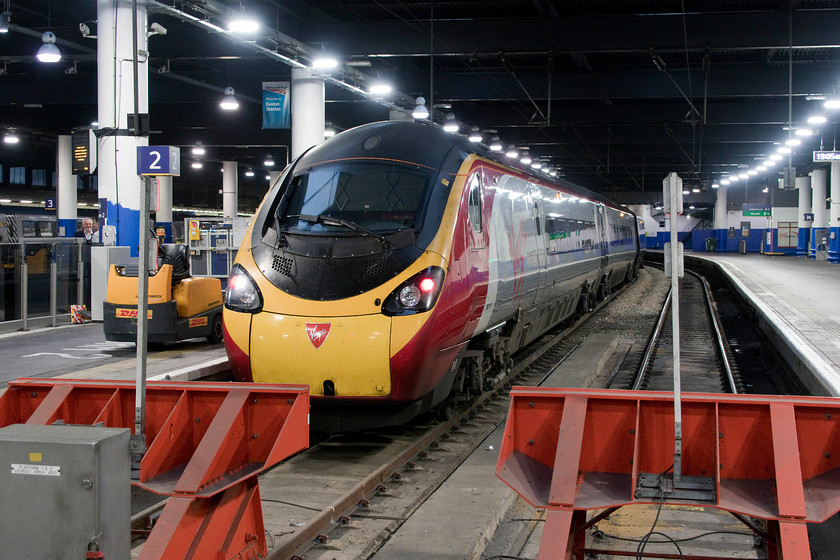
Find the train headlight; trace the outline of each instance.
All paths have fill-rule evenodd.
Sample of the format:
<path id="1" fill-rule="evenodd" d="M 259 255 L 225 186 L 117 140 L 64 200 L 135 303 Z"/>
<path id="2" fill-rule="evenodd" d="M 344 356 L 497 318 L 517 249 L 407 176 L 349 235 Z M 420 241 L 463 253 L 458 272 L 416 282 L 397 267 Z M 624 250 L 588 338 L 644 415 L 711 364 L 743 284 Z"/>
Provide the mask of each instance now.
<path id="1" fill-rule="evenodd" d="M 230 277 L 228 281 L 225 300 L 225 306 L 233 311 L 255 313 L 259 312 L 262 308 L 263 302 L 262 295 L 253 279 L 241 265 L 237 264 L 232 269 Z"/>
<path id="2" fill-rule="evenodd" d="M 387 315 L 407 315 L 427 311 L 434 306 L 440 293 L 445 275 L 443 269 L 436 267 L 430 267 L 405 282 L 387 297 L 382 307 L 383 313 Z"/>

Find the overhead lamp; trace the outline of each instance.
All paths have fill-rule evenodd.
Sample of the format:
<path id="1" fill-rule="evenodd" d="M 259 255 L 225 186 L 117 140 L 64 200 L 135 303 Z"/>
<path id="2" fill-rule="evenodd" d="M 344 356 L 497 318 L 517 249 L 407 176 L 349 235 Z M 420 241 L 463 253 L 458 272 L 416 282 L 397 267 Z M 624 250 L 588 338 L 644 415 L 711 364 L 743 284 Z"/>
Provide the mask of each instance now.
<path id="1" fill-rule="evenodd" d="M 758 171 L 754 169 L 751 169 L 747 171 L 747 175 L 750 176 L 754 176 L 758 174 Z"/>
<path id="2" fill-rule="evenodd" d="M 478 127 L 476 126 L 472 126 L 468 138 L 471 142 L 478 143 L 482 141 L 483 137 Z"/>
<path id="3" fill-rule="evenodd" d="M 778 154 L 773 154 L 768 157 L 768 160 L 775 162 L 779 161 L 783 159 L 782 155 Z M 789 149 L 785 148 L 786 149 L 787 149 L 789 153 Z M 781 151 L 781 149 L 778 150 Z"/>
<path id="4" fill-rule="evenodd" d="M 528 153 L 524 153 L 520 158 L 520 160 L 523 164 L 527 165 L 531 163 L 532 159 Z"/>
<path id="5" fill-rule="evenodd" d="M 266 180 L 270 180 L 271 179 L 271 175 L 269 174 L 268 173 L 265 177 Z"/>
<path id="6" fill-rule="evenodd" d="M 814 131 L 812 129 L 805 127 L 800 127 L 795 130 L 795 134 L 798 136 L 806 137 L 814 134 Z"/>
<path id="7" fill-rule="evenodd" d="M 415 103 L 416 105 L 412 113 L 412 117 L 418 120 L 427 119 L 429 116 L 429 111 L 425 105 L 426 101 L 424 97 L 420 97 L 416 98 Z"/>
<path id="8" fill-rule="evenodd" d="M 246 170 L 245 175 L 247 177 L 253 177 L 255 174 L 253 170 L 249 168 L 249 169 Z"/>
<path id="9" fill-rule="evenodd" d="M 57 46 L 55 45 L 56 37 L 54 33 L 50 31 L 47 31 L 42 34 L 42 44 L 38 51 L 36 56 L 39 61 L 46 63 L 55 63 L 61 61 L 61 54 Z"/>
<path id="10" fill-rule="evenodd" d="M 828 99 L 824 102 L 824 107 L 828 109 L 836 109 L 840 108 L 840 98 L 833 97 Z"/>
<path id="11" fill-rule="evenodd" d="M 763 165 L 760 165 L 755 168 L 757 172 L 766 171 L 767 169 L 767 167 Z"/>
<path id="12" fill-rule="evenodd" d="M 729 185 L 730 183 L 729 179 L 723 179 L 720 181 L 720 185 Z M 713 183 L 712 188 L 718 188 L 719 186 L 718 184 L 714 184 Z"/>
<path id="13" fill-rule="evenodd" d="M 11 15 L 9 11 L 5 11 L 0 14 L 0 33 L 8 33 L 10 24 Z"/>
<path id="14" fill-rule="evenodd" d="M 699 193 L 700 191 L 701 190 L 697 187 L 693 188 L 692 187 L 692 192 L 695 193 Z"/>
<path id="15" fill-rule="evenodd" d="M 4 135 L 3 140 L 5 144 L 15 144 L 19 143 L 20 140 L 18 136 L 13 132 L 9 132 Z"/>
<path id="16" fill-rule="evenodd" d="M 264 162 L 264 165 L 267 167 L 272 167 L 274 166 L 274 162 L 270 155 Z"/>
<path id="17" fill-rule="evenodd" d="M 785 141 L 785 145 L 790 146 L 797 146 L 801 145 L 801 140 L 800 140 L 796 138 L 791 138 Z"/>
<path id="18" fill-rule="evenodd" d="M 492 139 L 490 146 L 489 146 L 491 151 L 502 151 L 503 147 L 503 145 L 500 140 L 498 136 L 494 136 Z"/>
<path id="19" fill-rule="evenodd" d="M 326 126 L 324 132 L 324 137 L 326 138 L 330 138 L 336 135 L 336 130 L 329 126 Z"/>
<path id="20" fill-rule="evenodd" d="M 780 154 L 790 154 L 792 150 L 788 147 L 784 146 L 779 146 L 781 147 L 777 148 L 777 152 Z"/>
<path id="21" fill-rule="evenodd" d="M 200 156 L 205 154 L 206 152 L 205 148 L 201 145 L 201 142 L 197 142 L 195 146 L 192 148 L 191 152 L 193 155 Z"/>
<path id="22" fill-rule="evenodd" d="M 519 153 L 515 146 L 516 145 L 510 145 L 506 153 L 508 157 L 514 158 L 518 157 Z"/>
<path id="23" fill-rule="evenodd" d="M 444 131 L 451 133 L 459 132 L 459 125 L 455 118 L 455 114 L 449 113 L 446 118 L 447 119 L 443 127 Z"/>
<path id="24" fill-rule="evenodd" d="M 738 176 L 739 178 L 744 179 L 748 179 L 749 177 L 750 176 L 746 173 L 740 173 Z"/>
<path id="25" fill-rule="evenodd" d="M 823 124 L 827 122 L 827 117 L 826 117 L 822 115 L 813 115 L 809 117 L 808 116 L 807 122 L 810 124 L 815 125 L 819 125 Z"/>
<path id="26" fill-rule="evenodd" d="M 740 180 L 740 177 L 737 175 L 732 175 L 729 177 L 729 181 L 732 182 L 736 182 Z"/>
<path id="27" fill-rule="evenodd" d="M 202 169 L 203 167 L 203 163 L 200 161 L 194 161 L 191 163 L 191 167 L 194 169 Z"/>
<path id="28" fill-rule="evenodd" d="M 762 193 L 766 193 L 768 192 L 768 188 L 766 186 L 762 191 Z"/>
<path id="29" fill-rule="evenodd" d="M 229 111 L 238 110 L 239 104 L 235 96 L 234 87 L 226 87 L 224 91 L 224 96 L 220 103 L 220 107 L 224 110 Z"/>
<path id="30" fill-rule="evenodd" d="M 327 71 L 335 69 L 339 65 L 338 59 L 334 57 L 323 52 L 321 52 L 319 56 L 315 57 L 312 61 L 312 68 L 316 70 L 323 71 Z"/>
<path id="31" fill-rule="evenodd" d="M 370 85 L 369 92 L 371 95 L 378 96 L 384 96 L 389 94 L 392 90 L 392 86 L 388 84 L 381 82 L 377 82 Z"/>
<path id="32" fill-rule="evenodd" d="M 556 177 L 558 174 L 559 173 L 555 170 L 552 170 L 548 172 L 551 177 Z"/>
<path id="33" fill-rule="evenodd" d="M 534 169 L 541 169 L 542 165 L 543 164 L 539 161 L 533 161 L 535 162 L 531 163 L 531 167 Z"/>
<path id="34" fill-rule="evenodd" d="M 259 22 L 243 15 L 241 15 L 232 19 L 228 23 L 228 31 L 235 33 L 254 33 L 259 30 L 260 26 Z"/>
<path id="35" fill-rule="evenodd" d="M 691 191 L 687 190 L 687 189 L 682 191 L 683 195 L 689 195 Z"/>

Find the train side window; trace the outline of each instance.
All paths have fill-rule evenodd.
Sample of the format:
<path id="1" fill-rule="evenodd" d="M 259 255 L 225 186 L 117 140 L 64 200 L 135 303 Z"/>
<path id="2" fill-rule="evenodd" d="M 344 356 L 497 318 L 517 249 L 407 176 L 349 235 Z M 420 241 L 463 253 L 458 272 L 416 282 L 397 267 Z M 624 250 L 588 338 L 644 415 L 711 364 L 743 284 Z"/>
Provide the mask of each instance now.
<path id="1" fill-rule="evenodd" d="M 468 185 L 469 192 L 468 209 L 468 215 L 473 230 L 477 232 L 482 232 L 482 207 L 481 184 L 479 174 L 475 173 L 470 177 Z"/>

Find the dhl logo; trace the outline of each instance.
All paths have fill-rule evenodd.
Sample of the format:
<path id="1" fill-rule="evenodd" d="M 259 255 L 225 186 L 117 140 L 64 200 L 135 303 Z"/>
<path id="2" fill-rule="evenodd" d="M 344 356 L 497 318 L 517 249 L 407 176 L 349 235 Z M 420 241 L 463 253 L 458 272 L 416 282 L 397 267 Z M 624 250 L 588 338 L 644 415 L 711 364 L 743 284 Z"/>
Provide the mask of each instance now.
<path id="1" fill-rule="evenodd" d="M 204 326 L 208 324 L 208 318 L 206 317 L 196 317 L 198 318 L 193 318 L 189 320 L 189 327 L 191 328 L 193 327 Z"/>
<path id="2" fill-rule="evenodd" d="M 138 316 L 138 310 L 136 309 L 118 308 L 115 310 L 116 314 L 116 318 L 121 318 L 136 319 Z M 152 319 L 153 315 L 153 310 L 148 310 L 147 315 L 148 319 Z"/>

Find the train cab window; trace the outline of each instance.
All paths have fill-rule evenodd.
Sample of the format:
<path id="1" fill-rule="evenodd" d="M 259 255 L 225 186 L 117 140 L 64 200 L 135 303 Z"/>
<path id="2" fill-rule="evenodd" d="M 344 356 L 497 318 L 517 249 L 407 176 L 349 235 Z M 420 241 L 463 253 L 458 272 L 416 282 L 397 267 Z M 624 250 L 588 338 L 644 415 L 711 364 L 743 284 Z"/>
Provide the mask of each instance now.
<path id="1" fill-rule="evenodd" d="M 334 218 L 352 222 L 369 230 L 383 232 L 396 231 L 412 227 L 418 227 L 431 179 L 431 173 L 421 168 L 374 162 L 344 162 L 334 165 L 325 165 L 308 168 L 293 178 L 284 196 L 288 200 L 281 202 L 281 228 L 295 231 L 326 232 L 338 231 L 346 228 L 326 219 Z"/>
<path id="2" fill-rule="evenodd" d="M 470 178 L 467 187 L 469 189 L 468 212 L 469 219 L 473 230 L 477 232 L 482 232 L 482 206 L 481 183 L 479 174 L 475 173 Z"/>

